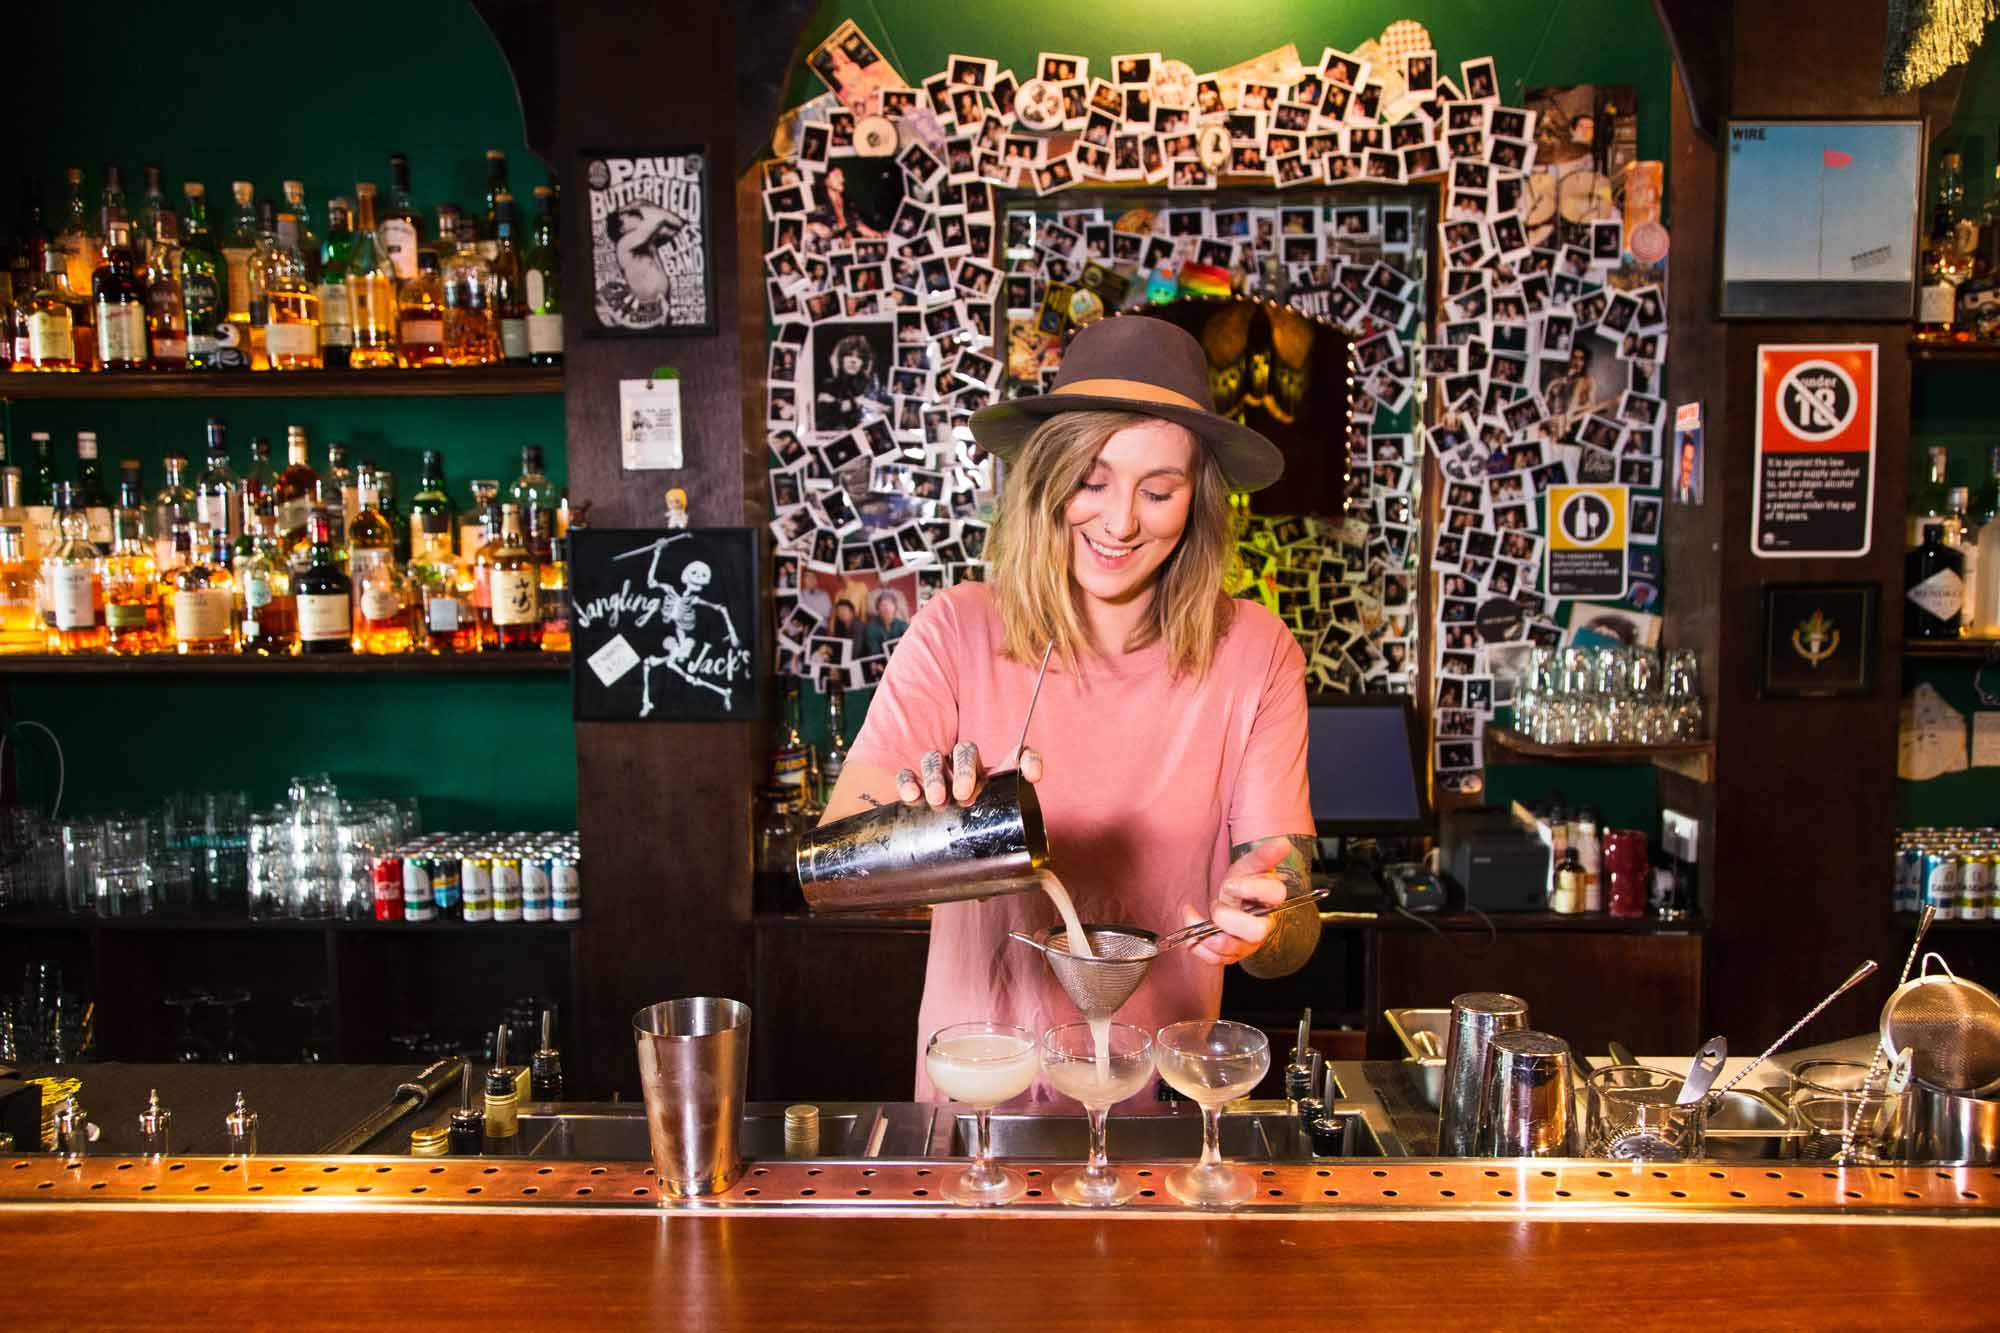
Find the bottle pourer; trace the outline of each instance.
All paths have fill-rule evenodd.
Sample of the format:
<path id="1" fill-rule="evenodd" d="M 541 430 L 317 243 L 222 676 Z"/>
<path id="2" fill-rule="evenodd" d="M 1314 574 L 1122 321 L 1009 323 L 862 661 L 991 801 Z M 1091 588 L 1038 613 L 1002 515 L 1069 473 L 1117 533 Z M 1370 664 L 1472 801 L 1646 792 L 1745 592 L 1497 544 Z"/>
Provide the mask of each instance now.
<path id="1" fill-rule="evenodd" d="M 1290 1063 L 1285 1070 L 1284 1083 L 1287 1098 L 1295 1104 L 1311 1097 L 1313 1092 L 1310 1037 L 1311 1025 L 1311 1008 L 1304 1009 L 1298 1026 L 1296 1040 Z"/>
<path id="2" fill-rule="evenodd" d="M 147 1107 L 138 1118 L 143 1153 L 152 1158 L 157 1159 L 170 1154 L 169 1131 L 172 1112 L 160 1105 L 157 1089 L 150 1089 Z"/>
<path id="3" fill-rule="evenodd" d="M 73 1094 L 69 1094 L 58 1106 L 54 1116 L 55 1151 L 63 1157 L 67 1166 L 79 1166 L 87 1152 L 88 1128 L 87 1113 Z"/>
<path id="4" fill-rule="evenodd" d="M 225 1129 L 228 1142 L 227 1155 L 247 1157 L 257 1153 L 257 1130 L 258 1114 L 247 1108 L 243 1092 L 236 1092 L 234 1107 L 225 1117 Z"/>
<path id="5" fill-rule="evenodd" d="M 560 1053 L 552 1044 L 552 1031 L 553 1011 L 544 1009 L 541 1014 L 541 1044 L 531 1057 L 531 1085 L 530 1094 L 533 1101 L 541 1103 L 562 1101 L 564 1096 L 564 1077 Z"/>
<path id="6" fill-rule="evenodd" d="M 448 1151 L 452 1156 L 475 1156 L 481 1154 L 484 1129 L 484 1110 L 474 1106 L 473 1062 L 467 1059 L 462 1066 L 460 1107 L 451 1113 L 448 1132 Z"/>

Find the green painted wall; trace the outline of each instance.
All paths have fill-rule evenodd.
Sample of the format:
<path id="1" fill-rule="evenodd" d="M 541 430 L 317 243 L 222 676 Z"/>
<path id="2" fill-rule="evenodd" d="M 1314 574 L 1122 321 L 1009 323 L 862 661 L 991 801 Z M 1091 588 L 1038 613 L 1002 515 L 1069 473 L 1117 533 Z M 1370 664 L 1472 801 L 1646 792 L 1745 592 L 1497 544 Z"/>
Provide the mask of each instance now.
<path id="1" fill-rule="evenodd" d="M 116 0 L 83 11 L 47 0 L 16 0 L 9 28 L 56 49 L 59 34 L 88 59 L 11 60 L 0 93 L 11 125 L 32 127 L 0 147 L 11 223 L 22 172 L 37 182 L 47 216 L 60 207 L 64 166 L 82 165 L 93 201 L 106 159 L 122 164 L 128 192 L 136 197 L 143 163 L 158 162 L 176 208 L 182 180 L 205 181 L 213 206 L 240 177 L 274 198 L 286 177 L 304 180 L 316 223 L 323 225 L 325 199 L 368 179 L 386 188 L 389 153 L 407 153 L 420 207 L 448 199 L 476 208 L 484 197 L 486 149 L 505 149 L 517 198 L 550 178 L 525 145 L 512 82 L 498 50 L 468 4 L 447 0 L 408 5 L 369 0 L 249 8 L 191 29 L 155 5 Z M 61 737 L 68 772 L 66 809 L 147 805 L 169 791 L 245 786 L 260 803 L 278 798 L 288 775 L 322 769 L 359 794 L 416 793 L 427 798 L 434 828 L 573 827 L 576 807 L 575 754 L 566 677 L 501 679 L 275 677 L 248 681 L 14 679 L 8 682 L 11 718 L 42 721 Z M 73 465 L 74 431 L 96 429 L 110 473 L 122 456 L 143 461 L 149 489 L 159 486 L 161 456 L 174 448 L 199 457 L 205 418 L 218 414 L 230 423 L 236 466 L 247 466 L 250 436 L 271 435 L 281 460 L 286 425 L 307 426 L 318 467 L 332 438 L 395 472 L 407 501 L 422 449 L 442 448 L 454 499 L 465 501 L 470 477 L 512 478 L 524 441 L 544 445 L 553 478 L 564 479 L 562 398 L 547 397 L 442 399 L 256 399 L 221 402 L 14 402 L 0 419 L 15 460 L 30 431 L 51 431 L 61 476 Z M 27 735 L 24 790 L 45 800 L 54 794 L 53 762 L 39 733 Z"/>

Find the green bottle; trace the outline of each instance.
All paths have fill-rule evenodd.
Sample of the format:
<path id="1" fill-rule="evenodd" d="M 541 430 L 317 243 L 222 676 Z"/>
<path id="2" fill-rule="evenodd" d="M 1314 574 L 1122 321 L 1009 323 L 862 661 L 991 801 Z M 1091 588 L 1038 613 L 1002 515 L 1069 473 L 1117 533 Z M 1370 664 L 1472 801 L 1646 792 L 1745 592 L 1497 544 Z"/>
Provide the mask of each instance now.
<path id="1" fill-rule="evenodd" d="M 353 333 L 346 283 L 350 256 L 355 237 L 350 225 L 350 204 L 344 197 L 329 200 L 327 231 L 320 253 L 319 285 L 322 358 L 326 369 L 346 369 L 350 367 Z"/>
<path id="2" fill-rule="evenodd" d="M 534 191 L 537 209 L 530 245 L 523 257 L 523 273 L 527 311 L 526 321 L 529 359 L 532 364 L 555 366 L 563 364 L 563 331 L 559 294 L 559 250 L 554 191 L 550 186 L 537 186 Z"/>
<path id="3" fill-rule="evenodd" d="M 412 498 L 409 519 L 411 559 L 416 564 L 448 566 L 452 563 L 452 551 L 454 510 L 446 489 L 440 451 L 426 450 L 422 455 L 419 490 Z"/>
<path id="4" fill-rule="evenodd" d="M 185 233 L 182 257 L 182 290 L 188 342 L 187 365 L 190 370 L 212 369 L 218 366 L 218 329 L 226 320 L 227 277 L 223 259 L 208 228 L 204 185 L 190 181 L 183 186 L 186 203 L 184 213 Z"/>

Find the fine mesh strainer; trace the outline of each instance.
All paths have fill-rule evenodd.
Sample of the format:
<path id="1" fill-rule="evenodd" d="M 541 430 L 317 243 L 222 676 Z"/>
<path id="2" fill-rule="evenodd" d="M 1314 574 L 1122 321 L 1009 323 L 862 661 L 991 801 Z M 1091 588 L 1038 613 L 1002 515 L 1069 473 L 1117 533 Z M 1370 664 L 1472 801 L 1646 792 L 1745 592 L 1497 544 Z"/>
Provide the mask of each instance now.
<path id="1" fill-rule="evenodd" d="M 1909 1052 L 1913 1076 L 1937 1088 L 1957 1092 L 1975 1091 L 2000 1080 L 2000 997 L 1981 985 L 1955 976 L 1937 953 L 1928 953 L 1917 977 L 1897 988 L 1883 1008 L 1879 1033 L 1885 1052 Z M 1941 973 L 1929 972 L 1934 961 Z"/>
<path id="2" fill-rule="evenodd" d="M 1041 950 L 1059 983 L 1085 1019 L 1109 1019 L 1139 987 L 1159 949 L 1155 934 L 1135 927 L 1086 923 L 1083 928 L 1096 957 L 1088 958 L 1069 952 L 1067 931 L 1060 927 L 1046 927 L 1033 937 L 1010 931 L 1010 937 Z"/>

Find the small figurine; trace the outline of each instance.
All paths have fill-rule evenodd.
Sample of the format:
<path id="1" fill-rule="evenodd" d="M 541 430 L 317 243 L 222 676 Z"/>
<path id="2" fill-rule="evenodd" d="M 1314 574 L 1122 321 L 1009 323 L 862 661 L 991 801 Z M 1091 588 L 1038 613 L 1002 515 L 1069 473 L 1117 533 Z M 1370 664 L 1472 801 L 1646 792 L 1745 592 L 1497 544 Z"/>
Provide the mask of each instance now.
<path id="1" fill-rule="evenodd" d="M 684 488 L 669 488 L 665 493 L 666 525 L 667 529 L 686 529 L 689 525 L 688 502 Z"/>

